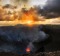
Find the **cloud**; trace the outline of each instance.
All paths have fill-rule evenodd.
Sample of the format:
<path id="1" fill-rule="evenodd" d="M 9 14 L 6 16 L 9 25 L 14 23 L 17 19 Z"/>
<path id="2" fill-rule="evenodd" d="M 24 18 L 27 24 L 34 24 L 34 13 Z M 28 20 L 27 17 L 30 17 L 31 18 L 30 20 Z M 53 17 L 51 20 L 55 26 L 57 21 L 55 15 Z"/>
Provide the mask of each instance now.
<path id="1" fill-rule="evenodd" d="M 43 7 L 41 15 L 45 16 L 47 18 L 53 18 L 60 17 L 60 0 L 47 0 L 47 1 L 44 7 Z"/>
<path id="2" fill-rule="evenodd" d="M 60 0 L 47 0 L 47 2 L 45 8 L 46 9 L 54 12 L 58 12 L 59 14 L 60 10 Z"/>

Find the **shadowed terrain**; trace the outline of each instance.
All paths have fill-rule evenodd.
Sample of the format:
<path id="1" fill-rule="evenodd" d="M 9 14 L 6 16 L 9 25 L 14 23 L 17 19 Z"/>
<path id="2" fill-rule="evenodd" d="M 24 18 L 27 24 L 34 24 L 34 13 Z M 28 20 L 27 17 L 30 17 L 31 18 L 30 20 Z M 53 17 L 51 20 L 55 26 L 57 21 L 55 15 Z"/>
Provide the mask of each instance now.
<path id="1" fill-rule="evenodd" d="M 25 39 L 22 39 L 22 37 L 23 35 L 22 36 L 21 35 L 19 35 L 19 32 L 20 34 L 24 32 L 21 32 L 22 29 L 25 29 L 23 30 L 25 32 L 26 29 L 28 30 L 30 28 L 27 27 L 27 28 L 22 28 L 22 26 L 21 25 L 17 25 L 17 26 L 3 26 L 3 27 L 0 27 L 0 52 L 4 52 L 5 51 L 6 52 L 5 54 L 8 52 L 9 52 L 9 54 L 8 55 L 10 55 L 10 52 L 12 52 L 12 53 L 17 53 L 18 52 L 19 55 L 21 53 L 22 54 L 21 50 L 22 51 L 22 48 L 23 48 L 23 50 L 25 50 L 27 44 L 28 45 L 28 42 L 33 40 L 29 40 L 27 39 L 27 41 Z M 35 46 L 37 45 L 37 47 L 40 47 L 40 43 L 43 43 L 44 42 L 44 43 L 47 43 L 47 45 L 46 44 L 44 45 L 45 49 L 44 52 L 46 51 L 47 52 L 53 51 L 54 52 L 54 51 L 59 51 L 60 50 L 60 26 L 59 25 L 42 25 L 42 28 L 41 27 L 38 27 L 38 29 L 40 31 L 40 30 L 44 32 L 49 35 L 49 37 L 48 40 L 45 41 L 45 42 L 43 41 L 43 42 L 40 42 L 38 41 Z M 38 48 L 37 48 L 37 52 L 39 53 L 39 52 L 41 52 L 41 49 L 38 50 Z M 21 37 L 20 39 L 19 37 Z M 19 47 L 22 47 L 22 48 Z M 9 37 L 7 38 L 7 37 Z M 13 37 L 11 38 L 11 37 Z M 24 44 L 22 45 L 22 44 Z M 36 30 L 36 29 L 35 30 Z M 27 33 L 28 34 L 28 33 Z M 17 37 L 17 38 L 16 38 Z M 25 37 L 24 37 L 25 38 Z M 22 39 L 22 40 L 21 39 Z M 23 42 L 22 42 L 23 41 Z M 33 42 L 34 43 L 34 42 Z M 1 54 L 2 54 L 2 53 Z M 14 55 L 15 55 L 15 54 Z"/>

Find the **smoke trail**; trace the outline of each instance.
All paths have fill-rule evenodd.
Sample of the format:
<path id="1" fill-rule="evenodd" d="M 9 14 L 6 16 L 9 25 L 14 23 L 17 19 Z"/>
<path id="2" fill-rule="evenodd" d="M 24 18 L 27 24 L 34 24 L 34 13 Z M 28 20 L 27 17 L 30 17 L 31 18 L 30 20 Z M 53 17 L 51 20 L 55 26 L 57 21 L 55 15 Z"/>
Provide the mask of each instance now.
<path id="1" fill-rule="evenodd" d="M 37 42 L 35 43 L 39 42 L 44 41 L 48 38 L 47 34 L 40 30 L 41 31 L 36 30 L 39 28 L 33 28 L 32 34 L 31 32 L 29 35 L 32 35 L 33 37 L 30 36 L 28 36 L 28 38 L 30 41 L 28 45 L 27 44 L 27 48 L 30 48 L 31 52 L 35 52 L 37 50 L 36 46 L 34 46 L 33 42 Z M 33 33 L 34 33 L 34 36 L 33 35 Z M 34 32 L 36 32 L 35 34 Z M 40 27 L 41 27 L 41 26 L 40 25 Z M 30 38 L 29 39 L 29 37 L 30 37 Z M 40 47 L 41 47 L 41 46 L 40 45 Z"/>

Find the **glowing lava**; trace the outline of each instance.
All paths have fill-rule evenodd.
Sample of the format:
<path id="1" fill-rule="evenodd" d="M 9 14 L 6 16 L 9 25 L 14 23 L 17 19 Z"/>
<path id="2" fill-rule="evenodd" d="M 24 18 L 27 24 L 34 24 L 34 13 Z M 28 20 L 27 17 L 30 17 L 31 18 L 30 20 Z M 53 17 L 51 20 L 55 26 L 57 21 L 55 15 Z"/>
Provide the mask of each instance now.
<path id="1" fill-rule="evenodd" d="M 28 49 L 27 47 L 26 52 L 30 52 L 31 51 L 29 47 Z"/>

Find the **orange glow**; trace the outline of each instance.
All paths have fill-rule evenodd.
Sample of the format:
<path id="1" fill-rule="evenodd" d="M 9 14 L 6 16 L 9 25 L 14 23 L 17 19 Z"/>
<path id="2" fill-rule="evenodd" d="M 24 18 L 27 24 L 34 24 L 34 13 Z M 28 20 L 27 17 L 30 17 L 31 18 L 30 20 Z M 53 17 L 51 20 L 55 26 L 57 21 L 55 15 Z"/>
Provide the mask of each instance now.
<path id="1" fill-rule="evenodd" d="M 28 48 L 27 47 L 26 52 L 30 52 L 30 48 Z"/>
<path id="2" fill-rule="evenodd" d="M 29 10 L 25 11 L 27 12 L 22 12 L 22 14 L 20 20 L 20 24 L 24 24 L 30 26 L 34 25 L 35 24 L 40 24 L 42 22 L 39 22 L 40 16 L 39 18 L 35 9 L 31 9 Z M 43 21 L 45 20 L 40 20 Z"/>
<path id="3" fill-rule="evenodd" d="M 0 21 L 19 21 L 17 23 L 19 23 L 19 24 L 24 24 L 25 25 L 31 26 L 35 24 L 40 24 L 41 22 L 38 21 L 44 21 L 40 19 L 42 17 L 37 15 L 37 11 L 34 8 L 30 8 L 29 10 L 24 10 L 22 9 L 20 10 L 19 8 L 18 10 L 17 9 L 14 10 L 14 9 L 11 9 L 11 8 L 5 8 L 3 9 L 2 5 L 0 9 L 1 11 L 0 11 Z M 17 10 L 17 11 L 16 11 Z M 16 23 L 16 22 L 15 22 Z"/>
<path id="4" fill-rule="evenodd" d="M 59 22 L 60 22 L 60 17 L 55 19 L 46 19 L 42 16 L 37 14 L 37 13 L 36 9 L 32 8 L 31 8 L 27 10 L 20 9 L 22 10 L 18 9 L 14 9 L 8 8 L 4 8 L 1 6 L 0 5 L 0 23 L 4 25 L 6 24 L 7 26 L 7 24 L 12 25 L 22 24 L 25 25 L 30 26 L 44 24 L 42 25 L 49 24 L 55 24 L 55 22 Z M 2 21 L 8 21 L 6 22 L 1 22 Z M 25 7 L 25 9 L 26 9 L 26 8 Z M 12 22 L 11 23 L 11 21 L 12 21 Z M 57 24 L 58 24 L 59 23 L 57 23 Z"/>
<path id="5" fill-rule="evenodd" d="M 29 12 L 25 12 L 27 13 L 23 13 L 21 17 L 21 21 L 20 19 L 21 22 L 26 24 L 30 26 L 34 23 L 34 18 L 35 20 L 34 16 L 36 16 Z"/>

